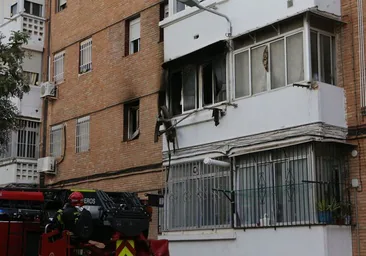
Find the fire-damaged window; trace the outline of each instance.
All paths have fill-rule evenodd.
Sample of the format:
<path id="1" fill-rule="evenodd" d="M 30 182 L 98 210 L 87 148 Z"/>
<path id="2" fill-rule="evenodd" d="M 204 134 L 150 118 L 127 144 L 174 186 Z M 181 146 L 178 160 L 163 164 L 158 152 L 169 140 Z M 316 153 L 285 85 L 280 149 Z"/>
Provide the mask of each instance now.
<path id="1" fill-rule="evenodd" d="M 170 75 L 169 88 L 169 94 L 170 108 L 173 115 L 178 115 L 191 110 L 197 109 L 224 101 L 226 100 L 226 59 L 224 54 L 220 54 L 220 55 L 208 60 L 195 64 L 189 64 L 179 69 L 174 70 Z"/>
<path id="2" fill-rule="evenodd" d="M 129 103 L 124 105 L 124 141 L 132 140 L 138 138 L 139 133 L 140 129 L 139 120 L 139 100 Z"/>

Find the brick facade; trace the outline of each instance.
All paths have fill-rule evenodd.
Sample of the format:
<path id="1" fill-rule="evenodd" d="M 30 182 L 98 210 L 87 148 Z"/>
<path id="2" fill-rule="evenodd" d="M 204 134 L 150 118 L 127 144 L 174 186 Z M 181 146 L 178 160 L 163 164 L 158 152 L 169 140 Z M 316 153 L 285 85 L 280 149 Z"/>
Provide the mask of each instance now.
<path id="1" fill-rule="evenodd" d="M 339 82 L 345 91 L 347 106 L 347 119 L 349 130 L 349 142 L 355 145 L 359 155 L 355 157 L 350 156 L 350 179 L 357 178 L 362 182 L 366 179 L 365 166 L 366 168 L 366 136 L 365 138 L 366 118 L 361 114 L 360 97 L 360 76 L 359 53 L 359 43 L 357 1 L 342 0 L 342 20 L 347 23 L 342 25 L 340 31 L 340 37 L 338 41 L 340 51 L 338 55 L 338 66 Z M 353 255 L 358 256 L 366 255 L 366 214 L 364 210 L 366 206 L 366 193 L 362 185 L 357 194 L 358 216 L 358 221 L 360 230 L 358 239 L 356 226 L 352 228 L 353 234 Z M 353 203 L 353 224 L 357 225 L 355 201 L 355 189 L 351 188 L 351 199 Z M 364 5 L 363 15 L 366 15 L 366 10 Z M 358 247 L 360 241 L 360 251 Z M 366 22 L 365 17 L 363 22 Z M 360 134 L 357 136 L 353 135 Z"/>
<path id="2" fill-rule="evenodd" d="M 50 148 L 50 126 L 57 124 L 66 124 L 66 147 L 64 156 L 59 165 L 57 176 L 46 175 L 46 184 L 56 187 L 71 187 L 100 189 L 108 191 L 131 191 L 143 194 L 147 192 L 158 192 L 162 187 L 163 180 L 161 148 L 161 140 L 154 144 L 154 135 L 155 123 L 158 110 L 158 95 L 161 85 L 163 50 L 158 23 L 160 19 L 160 4 L 158 0 L 148 1 L 140 0 L 128 1 L 105 0 L 101 1 L 68 1 L 66 9 L 56 13 L 55 1 L 51 1 L 52 7 L 46 6 L 51 22 L 50 46 L 49 50 L 51 57 L 51 79 L 53 75 L 52 56 L 61 50 L 65 50 L 64 82 L 58 86 L 58 99 L 49 101 L 47 121 L 47 140 L 45 144 L 48 156 Z M 140 114 L 140 133 L 137 139 L 129 141 L 123 141 L 124 128 L 124 104 L 139 98 Z M 139 14 L 141 19 L 141 51 L 125 56 L 125 37 L 126 19 Z M 76 119 L 85 115 L 90 115 L 90 150 L 86 152 L 76 153 Z M 79 43 L 90 36 L 93 40 L 92 51 L 92 71 L 81 75 L 79 73 Z M 152 237 L 157 236 L 157 216 L 155 216 L 151 233 Z M 47 74 L 47 64 L 43 73 Z M 46 55 L 43 62 L 47 63 Z M 99 175 L 105 173 L 109 175 Z"/>

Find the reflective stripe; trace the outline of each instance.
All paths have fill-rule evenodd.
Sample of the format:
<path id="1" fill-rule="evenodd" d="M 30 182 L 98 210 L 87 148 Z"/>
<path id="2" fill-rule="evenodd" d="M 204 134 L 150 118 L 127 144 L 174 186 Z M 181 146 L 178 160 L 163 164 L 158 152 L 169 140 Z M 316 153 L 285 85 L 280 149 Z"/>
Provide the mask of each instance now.
<path id="1" fill-rule="evenodd" d="M 135 256 L 136 254 L 135 245 L 135 241 L 133 240 L 118 240 L 116 243 L 116 256 Z"/>
<path id="2" fill-rule="evenodd" d="M 70 189 L 70 191 L 75 192 L 96 192 L 96 190 L 84 189 Z"/>

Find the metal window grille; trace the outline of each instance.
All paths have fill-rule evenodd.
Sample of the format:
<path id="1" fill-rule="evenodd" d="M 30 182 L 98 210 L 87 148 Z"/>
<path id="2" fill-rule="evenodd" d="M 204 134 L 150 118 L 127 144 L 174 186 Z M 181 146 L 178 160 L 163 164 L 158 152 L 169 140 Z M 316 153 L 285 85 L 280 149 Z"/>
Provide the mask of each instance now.
<path id="1" fill-rule="evenodd" d="M 328 224 L 349 225 L 352 214 L 350 206 L 349 192 L 347 188 L 349 183 L 348 164 L 349 148 L 341 144 L 331 143 L 309 143 L 234 157 L 235 169 L 233 170 L 204 165 L 203 161 L 199 161 L 172 165 L 169 169 L 169 174 L 164 196 L 163 231 L 170 231 L 200 229 L 227 228 L 233 224 L 239 228 L 276 227 L 288 226 Z M 220 189 L 234 194 L 235 211 L 234 218 L 231 218 L 232 214 L 231 203 L 222 192 L 214 189 Z M 320 208 L 324 206 L 328 209 L 325 211 Z"/>
<path id="2" fill-rule="evenodd" d="M 90 118 L 91 117 L 87 116 L 77 120 L 76 131 L 76 153 L 88 151 L 89 149 L 89 144 L 90 124 Z"/>
<path id="3" fill-rule="evenodd" d="M 164 216 L 163 230 L 183 230 L 196 229 L 219 228 L 226 228 L 230 226 L 231 214 L 230 202 L 221 191 L 217 189 L 230 190 L 231 184 L 230 173 L 230 169 L 228 169 L 212 166 L 204 165 L 203 161 L 192 162 L 174 165 L 169 168 L 169 178 L 166 190 L 164 208 Z"/>
<path id="4" fill-rule="evenodd" d="M 39 146 L 39 122 L 30 121 L 26 120 L 20 120 L 20 123 L 21 127 L 17 132 L 17 157 L 32 158 L 38 158 Z"/>
<path id="5" fill-rule="evenodd" d="M 92 40 L 91 38 L 80 43 L 80 73 L 84 73 L 90 71 L 92 68 Z"/>
<path id="6" fill-rule="evenodd" d="M 56 84 L 58 84 L 64 81 L 64 62 L 65 52 L 59 52 L 61 53 L 57 53 L 54 57 L 54 80 Z"/>
<path id="7" fill-rule="evenodd" d="M 50 155 L 54 157 L 60 157 L 62 154 L 62 141 L 63 137 L 62 135 L 63 127 L 62 125 L 59 125 L 51 127 L 50 138 Z"/>
<path id="8" fill-rule="evenodd" d="M 322 144 L 302 145 L 242 156 L 236 159 L 235 195 L 236 211 L 236 226 L 242 227 L 283 226 L 317 224 L 335 224 L 336 218 L 344 219 L 349 201 L 348 195 L 345 191 L 348 170 L 345 149 L 336 144 Z M 334 202 L 340 207 L 331 211 L 333 218 L 326 221 L 320 217 L 319 203 L 324 202 L 327 206 Z"/>

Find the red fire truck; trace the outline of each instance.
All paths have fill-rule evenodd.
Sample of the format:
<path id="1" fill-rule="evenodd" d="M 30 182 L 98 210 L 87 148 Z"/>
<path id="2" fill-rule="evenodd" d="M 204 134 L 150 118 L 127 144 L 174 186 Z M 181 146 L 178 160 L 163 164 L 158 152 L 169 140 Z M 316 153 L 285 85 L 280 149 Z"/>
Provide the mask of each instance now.
<path id="1" fill-rule="evenodd" d="M 149 195 L 148 200 L 143 201 L 139 199 L 135 193 L 122 192 L 112 193 L 96 190 L 40 189 L 26 187 L 8 187 L 0 188 L 0 256 L 7 256 L 116 256 L 169 256 L 168 241 L 147 239 L 152 213 L 151 206 L 158 206 L 158 195 Z M 88 242 L 83 243 L 74 241 L 74 234 L 67 230 L 61 230 L 54 227 L 52 220 L 56 213 L 67 201 L 68 196 L 74 191 L 80 191 L 84 196 L 85 207 L 91 214 L 92 234 Z"/>

